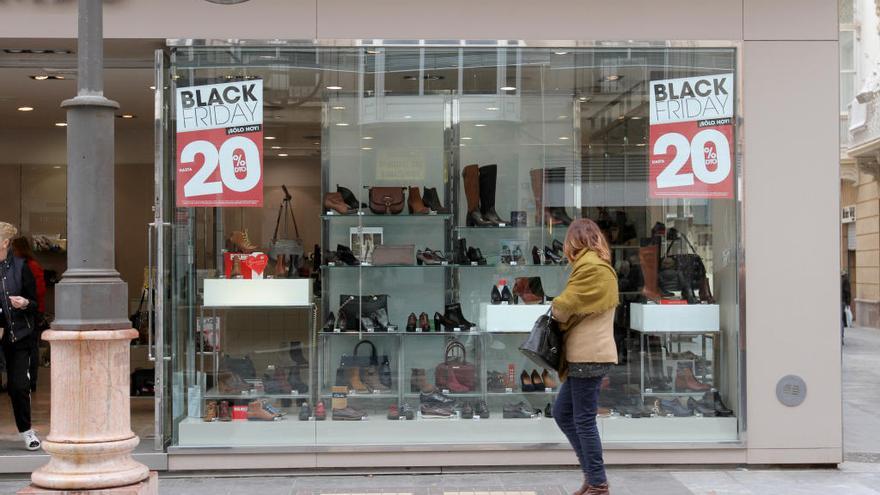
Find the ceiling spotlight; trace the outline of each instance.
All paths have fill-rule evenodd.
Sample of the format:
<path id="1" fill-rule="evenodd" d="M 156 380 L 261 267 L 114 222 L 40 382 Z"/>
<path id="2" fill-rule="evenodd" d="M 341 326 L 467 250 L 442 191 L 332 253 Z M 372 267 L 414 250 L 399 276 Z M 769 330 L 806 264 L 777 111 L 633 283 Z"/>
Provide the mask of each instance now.
<path id="1" fill-rule="evenodd" d="M 500 109 L 497 107 L 486 107 L 485 110 L 490 111 L 496 111 Z"/>
<path id="2" fill-rule="evenodd" d="M 127 119 L 134 119 L 136 116 L 132 114 L 121 114 L 123 115 L 119 115 L 118 118 Z"/>
<path id="3" fill-rule="evenodd" d="M 54 125 L 58 127 L 66 127 L 67 125 L 67 123 L 65 122 L 56 122 Z"/>
<path id="4" fill-rule="evenodd" d="M 472 140 L 472 137 L 463 137 L 460 139 L 465 140 Z"/>
<path id="5" fill-rule="evenodd" d="M 370 140 L 375 139 L 371 136 L 363 136 L 362 139 L 366 140 Z"/>
<path id="6" fill-rule="evenodd" d="M 560 115 L 556 118 L 562 120 L 562 119 L 566 119 L 569 117 L 566 115 Z"/>
<path id="7" fill-rule="evenodd" d="M 341 105 L 336 105 L 338 106 L 332 106 L 331 109 L 336 110 L 345 110 L 346 107 Z"/>
<path id="8" fill-rule="evenodd" d="M 404 115 L 403 118 L 406 119 L 412 119 L 412 116 L 410 115 Z"/>
<path id="9" fill-rule="evenodd" d="M 277 146 L 277 145 L 275 146 L 271 146 L 271 149 L 276 150 L 281 149 L 281 146 Z"/>
<path id="10" fill-rule="evenodd" d="M 557 55 L 565 55 L 569 53 L 568 51 L 554 51 L 554 54 Z"/>
<path id="11" fill-rule="evenodd" d="M 614 74 L 613 75 L 609 75 L 605 77 L 606 80 L 610 82 L 616 81 L 620 79 L 621 79 L 622 76 Z"/>
<path id="12" fill-rule="evenodd" d="M 510 86 L 504 86 L 500 87 L 501 92 L 502 91 L 515 91 L 516 89 L 516 87 Z"/>
<path id="13" fill-rule="evenodd" d="M 368 151 L 374 149 L 371 147 L 362 147 L 361 150 L 363 150 Z"/>
<path id="14" fill-rule="evenodd" d="M 326 89 L 331 90 L 339 90 L 344 89 L 340 86 L 336 85 L 332 85 L 330 86 L 326 86 Z"/>
<path id="15" fill-rule="evenodd" d="M 274 140 L 277 138 L 273 136 L 264 136 L 264 139 L 267 140 Z"/>
<path id="16" fill-rule="evenodd" d="M 582 102 L 586 102 L 590 101 L 590 98 L 588 97 L 582 96 L 577 99 Z"/>
<path id="17" fill-rule="evenodd" d="M 322 143 L 319 142 L 313 142 L 313 145 L 318 146 Z"/>
<path id="18" fill-rule="evenodd" d="M 17 108 L 17 110 L 21 112 L 29 112 L 34 110 L 34 108 L 29 106 L 22 106 Z"/>
<path id="19" fill-rule="evenodd" d="M 29 77 L 32 79 L 41 81 L 44 80 L 48 80 L 50 76 L 46 75 L 33 75 Z"/>
<path id="20" fill-rule="evenodd" d="M 157 87 L 152 85 L 150 86 L 149 87 L 150 90 L 155 90 L 156 88 Z"/>
<path id="21" fill-rule="evenodd" d="M 634 116 L 629 118 L 632 120 L 641 120 L 644 118 L 640 116 Z"/>
<path id="22" fill-rule="evenodd" d="M 484 123 L 478 123 L 473 126 L 478 127 L 485 127 L 488 125 Z"/>
<path id="23" fill-rule="evenodd" d="M 349 126 L 349 124 L 345 122 L 339 122 L 334 125 L 342 127 Z"/>
<path id="24" fill-rule="evenodd" d="M 647 146 L 646 145 L 646 143 L 637 143 L 636 146 L 641 147 Z"/>
<path id="25" fill-rule="evenodd" d="M 561 136 L 557 139 L 562 140 L 568 140 L 571 138 L 567 136 Z"/>
<path id="26" fill-rule="evenodd" d="M 53 166 L 53 169 L 61 169 L 61 166 L 60 165 L 57 165 Z"/>
<path id="27" fill-rule="evenodd" d="M 286 153 L 280 153 L 276 156 L 281 157 L 287 157 L 290 156 Z"/>
<path id="28" fill-rule="evenodd" d="M 374 49 L 367 49 L 366 48 L 365 53 L 372 55 L 376 55 L 382 52 L 379 51 L 381 50 Z"/>

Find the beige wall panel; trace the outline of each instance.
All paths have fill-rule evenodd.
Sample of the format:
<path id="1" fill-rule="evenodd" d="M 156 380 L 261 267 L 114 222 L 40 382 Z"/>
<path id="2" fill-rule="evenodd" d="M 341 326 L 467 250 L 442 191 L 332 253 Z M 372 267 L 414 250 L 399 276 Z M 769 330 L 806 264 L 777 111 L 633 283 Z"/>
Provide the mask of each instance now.
<path id="1" fill-rule="evenodd" d="M 779 249 L 807 232 L 822 231 L 836 232 L 839 228 L 839 180 L 837 167 L 827 166 L 838 162 L 838 107 L 837 42 L 746 42 L 744 48 L 744 142 L 746 295 L 748 448 L 841 448 L 840 336 L 833 330 L 839 326 L 839 236 L 816 236 L 807 248 L 791 249 L 782 254 Z M 800 407 L 788 408 L 777 401 L 775 391 L 777 380 L 788 373 L 802 376 L 808 385 L 807 399 Z M 784 280 L 792 287 L 809 287 L 808 291 L 781 291 L 777 281 Z M 792 147 L 779 147 L 780 142 L 799 143 Z M 786 309 L 810 307 L 810 311 L 797 312 Z M 779 115 L 785 115 L 786 125 L 780 126 Z"/>
<path id="2" fill-rule="evenodd" d="M 317 38 L 442 39 L 610 40 L 657 40 L 702 39 L 723 40 L 742 39 L 741 1 L 711 0 L 700 3 L 698 8 L 689 0 L 670 0 L 666 2 L 635 0 L 612 2 L 601 0 L 561 0 L 538 2 L 528 0 L 486 1 L 449 0 L 441 4 L 398 0 L 381 0 L 370 2 L 354 2 L 343 0 L 321 0 L 318 4 Z"/>
<path id="3" fill-rule="evenodd" d="M 880 232 L 880 217 L 876 216 L 871 216 L 873 217 L 858 218 L 856 222 L 856 236 L 875 233 Z"/>
<path id="4" fill-rule="evenodd" d="M 4 150 L 4 157 L 0 157 L 0 167 L 11 159 L 23 165 L 63 165 L 67 162 L 66 145 L 66 132 L 59 128 L 40 129 L 36 128 L 23 128 L 19 129 L 1 129 L 0 134 L 0 150 Z M 137 164 L 152 163 L 154 154 L 153 149 L 154 144 L 152 128 L 121 129 L 122 125 L 117 125 L 115 135 L 115 164 Z"/>
<path id="5" fill-rule="evenodd" d="M 880 284 L 876 284 L 862 283 L 860 281 L 857 285 L 856 299 L 875 301 L 880 300 Z"/>
<path id="6" fill-rule="evenodd" d="M 838 19 L 837 2 L 830 0 L 743 0 L 744 34 L 746 40 L 837 40 L 838 32 Z"/>
<path id="7" fill-rule="evenodd" d="M 857 202 L 876 200 L 878 199 L 878 193 L 880 193 L 880 187 L 878 187 L 878 181 L 874 180 L 870 180 L 861 183 L 858 188 L 857 198 Z"/>
<path id="8" fill-rule="evenodd" d="M 857 267 L 857 277 L 861 284 L 877 284 L 880 280 L 880 268 L 874 267 Z"/>
<path id="9" fill-rule="evenodd" d="M 880 201 L 874 199 L 856 203 L 856 218 L 865 218 L 880 215 Z M 845 205 L 848 203 L 842 203 Z"/>
<path id="10" fill-rule="evenodd" d="M 221 5 L 199 0 L 118 0 L 105 3 L 104 20 L 106 38 L 197 38 L 236 39 L 313 39 L 315 35 L 315 22 L 316 0 L 260 0 L 237 5 Z M 63 0 L 58 2 L 2 2 L 0 18 L 0 33 L 5 37 L 33 37 L 35 26 L 39 26 L 39 36 L 59 38 L 76 38 L 76 1 Z"/>
<path id="11" fill-rule="evenodd" d="M 842 181 L 841 192 L 841 206 L 855 204 L 857 200 L 857 187 L 847 182 Z"/>
<path id="12" fill-rule="evenodd" d="M 856 244 L 857 251 L 878 249 L 878 246 L 880 246 L 880 235 L 876 234 L 866 234 L 864 235 L 857 235 Z"/>
<path id="13" fill-rule="evenodd" d="M 857 267 L 876 267 L 880 266 L 880 251 L 876 250 L 867 250 L 863 251 L 857 252 L 856 257 L 856 261 L 855 263 Z"/>

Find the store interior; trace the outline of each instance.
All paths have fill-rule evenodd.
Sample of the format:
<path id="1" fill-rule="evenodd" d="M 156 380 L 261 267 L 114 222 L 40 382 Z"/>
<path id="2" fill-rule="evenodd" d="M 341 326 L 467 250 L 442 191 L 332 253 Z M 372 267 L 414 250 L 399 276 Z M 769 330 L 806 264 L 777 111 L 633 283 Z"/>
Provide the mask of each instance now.
<path id="1" fill-rule="evenodd" d="M 171 254 L 165 267 L 148 268 L 147 224 L 152 221 L 155 137 L 153 47 L 146 44 L 108 49 L 105 95 L 121 103 L 116 129 L 116 267 L 128 285 L 131 313 L 151 311 L 140 303 L 148 275 L 167 271 L 166 345 L 169 356 L 169 444 L 174 448 L 389 444 L 500 444 L 565 442 L 548 413 L 559 387 L 559 376 L 532 363 L 516 349 L 533 323 L 564 286 L 568 271 L 559 248 L 569 220 L 585 216 L 600 223 L 607 235 L 620 283 L 621 305 L 614 323 L 620 361 L 601 388 L 600 431 L 607 442 L 736 441 L 739 437 L 739 200 L 650 199 L 647 190 L 647 80 L 736 71 L 732 50 L 382 47 L 205 47 L 172 49 L 163 89 L 169 100 L 176 87 L 260 78 L 264 83 L 263 207 L 168 209 Z M 0 53 L 0 142 L 7 151 L 0 160 L 0 219 L 18 224 L 23 236 L 59 248 L 36 249 L 37 259 L 56 281 L 64 272 L 66 169 L 62 100 L 76 93 L 73 46 L 55 43 L 51 53 Z M 207 292 L 249 290 L 224 258 L 267 252 L 277 238 L 298 240 L 303 252 L 281 259 L 271 255 L 264 282 L 284 282 L 281 290 L 309 294 L 295 303 L 246 307 L 214 302 Z M 132 344 L 132 426 L 146 448 L 153 449 L 156 431 L 145 327 L 143 339 Z M 654 298 L 644 293 L 662 277 L 663 259 L 698 254 L 710 293 L 673 284 Z M 684 300 L 691 309 L 672 333 L 634 329 L 633 311 L 653 310 L 660 298 Z M 49 369 L 42 366 L 33 408 L 36 430 L 48 434 Z M 377 213 L 370 188 L 393 188 L 399 213 Z M 12 414 L 0 414 L 0 449 L 19 450 Z M 173 119 L 163 122 L 166 147 L 173 149 Z M 166 176 L 172 184 L 174 162 L 166 159 Z M 287 221 L 287 194 L 296 225 Z M 0 409 L 12 412 L 3 394 Z"/>

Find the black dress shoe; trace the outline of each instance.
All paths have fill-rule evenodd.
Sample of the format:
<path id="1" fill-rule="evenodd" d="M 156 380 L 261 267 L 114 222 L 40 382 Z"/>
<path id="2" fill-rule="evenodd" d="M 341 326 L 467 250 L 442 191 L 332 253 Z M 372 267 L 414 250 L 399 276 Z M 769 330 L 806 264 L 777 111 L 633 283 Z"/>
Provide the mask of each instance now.
<path id="1" fill-rule="evenodd" d="M 336 323 L 336 319 L 333 312 L 330 312 L 327 320 L 323 328 L 324 333 L 325 332 L 331 332 L 334 330 Z"/>
<path id="2" fill-rule="evenodd" d="M 450 405 L 455 403 L 455 399 L 436 391 L 430 392 L 420 392 L 420 402 L 423 404 L 433 404 Z"/>
<path id="3" fill-rule="evenodd" d="M 514 404 L 508 404 L 503 406 L 503 418 L 508 419 L 517 419 L 532 418 L 537 416 L 536 414 L 529 404 L 522 402 Z"/>
<path id="4" fill-rule="evenodd" d="M 456 322 L 458 327 L 469 331 L 475 325 L 467 320 L 462 313 L 460 303 L 455 303 L 453 304 L 449 304 L 445 306 L 445 310 L 444 317 L 449 320 Z M 502 292 L 502 300 L 503 298 L 503 290 Z"/>
<path id="5" fill-rule="evenodd" d="M 418 322 L 415 313 L 411 313 L 408 317 L 407 320 L 406 329 L 405 327 L 406 332 L 415 332 L 417 325 Z"/>
<path id="6" fill-rule="evenodd" d="M 689 397 L 687 403 L 687 407 L 693 412 L 705 417 L 716 417 L 716 412 L 714 404 L 707 404 L 702 401 L 696 401 L 693 397 Z"/>
<path id="7" fill-rule="evenodd" d="M 471 227 L 488 227 L 493 226 L 493 222 L 483 217 L 482 213 L 478 209 L 467 213 L 466 219 L 466 226 Z"/>
<path id="8" fill-rule="evenodd" d="M 544 410 L 544 416 L 548 418 L 552 418 L 552 412 L 551 403 L 548 402 Z"/>
<path id="9" fill-rule="evenodd" d="M 337 246 L 337 250 L 336 252 L 338 260 L 350 266 L 356 266 L 360 264 L 360 263 L 354 255 L 350 248 L 349 248 L 341 244 Z"/>
<path id="10" fill-rule="evenodd" d="M 501 291 L 501 302 L 504 304 L 511 304 L 513 297 L 511 292 L 508 286 L 504 285 Z"/>
<path id="11" fill-rule="evenodd" d="M 520 375 L 521 383 L 521 392 L 531 392 L 535 391 L 534 385 L 531 380 L 531 376 L 524 370 Z"/>
<path id="12" fill-rule="evenodd" d="M 499 291 L 497 286 L 493 285 L 490 295 L 490 300 L 491 304 L 496 305 L 501 304 L 501 292 Z"/>
<path id="13" fill-rule="evenodd" d="M 476 263 L 479 265 L 486 265 L 487 263 L 486 259 L 484 258 L 479 250 L 473 247 L 469 247 L 467 250 L 467 254 L 468 262 L 472 264 L 472 263 Z"/>
<path id="14" fill-rule="evenodd" d="M 533 246 L 531 254 L 532 254 L 533 264 L 537 265 L 541 265 L 542 264 L 540 254 L 540 252 L 537 246 Z"/>

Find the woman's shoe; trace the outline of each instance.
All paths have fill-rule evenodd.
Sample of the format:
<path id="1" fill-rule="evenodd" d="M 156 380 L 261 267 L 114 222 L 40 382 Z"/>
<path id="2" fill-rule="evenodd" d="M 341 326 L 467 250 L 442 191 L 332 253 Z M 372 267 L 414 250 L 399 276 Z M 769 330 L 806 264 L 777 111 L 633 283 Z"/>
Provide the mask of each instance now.
<path id="1" fill-rule="evenodd" d="M 541 265 L 543 264 L 541 260 L 540 252 L 537 246 L 533 246 L 531 254 L 532 254 L 532 256 L 533 264 L 537 265 Z"/>
<path id="2" fill-rule="evenodd" d="M 435 332 L 439 332 L 446 331 L 451 332 L 455 328 L 460 328 L 460 326 L 457 322 L 450 319 L 444 315 L 442 315 L 438 312 L 435 312 L 434 318 L 435 326 Z"/>
<path id="3" fill-rule="evenodd" d="M 359 207 L 359 203 L 352 191 L 344 187 L 342 187 L 337 184 L 337 191 L 341 196 L 344 202 L 349 209 L 353 210 L 357 210 Z"/>
<path id="4" fill-rule="evenodd" d="M 430 332 L 431 328 L 429 318 L 427 313 L 421 312 L 418 318 L 418 328 L 423 332 Z"/>
<path id="5" fill-rule="evenodd" d="M 501 263 L 505 263 L 508 264 L 512 261 L 512 257 L 510 249 L 507 245 L 503 245 L 501 249 L 500 259 Z"/>
<path id="6" fill-rule="evenodd" d="M 361 393 L 365 393 L 369 392 L 368 387 L 361 381 L 360 376 L 360 367 L 353 367 L 346 370 L 348 377 L 348 384 L 350 389 L 356 392 Z"/>
<path id="7" fill-rule="evenodd" d="M 486 259 L 482 255 L 479 249 L 475 248 L 472 246 L 467 249 L 467 256 L 470 263 L 476 263 L 479 265 L 486 265 L 487 263 Z"/>
<path id="8" fill-rule="evenodd" d="M 530 377 L 533 387 L 535 391 L 544 391 L 547 386 L 546 386 L 542 380 L 541 375 L 538 374 L 537 370 L 533 370 Z"/>
<path id="9" fill-rule="evenodd" d="M 219 413 L 218 417 L 219 421 L 223 422 L 227 422 L 232 420 L 231 409 L 229 401 L 219 401 Z"/>
<path id="10" fill-rule="evenodd" d="M 564 247 L 563 243 L 556 239 L 554 239 L 551 244 L 551 248 L 554 252 L 556 254 L 560 257 L 564 257 Z"/>
<path id="11" fill-rule="evenodd" d="M 416 317 L 415 313 L 411 313 L 408 317 L 405 329 L 406 332 L 415 332 L 416 327 L 418 323 L 417 317 Z"/>
<path id="12" fill-rule="evenodd" d="M 513 296 L 508 286 L 504 285 L 501 290 L 500 295 L 502 304 L 511 304 L 512 302 Z"/>
<path id="13" fill-rule="evenodd" d="M 361 325 L 361 330 L 368 332 L 376 332 L 376 326 L 372 319 L 366 316 L 362 316 L 360 319 Z"/>
<path id="14" fill-rule="evenodd" d="M 427 206 L 426 206 L 420 194 L 418 186 L 411 186 L 409 190 L 408 204 L 409 214 L 428 214 L 432 210 Z"/>
<path id="15" fill-rule="evenodd" d="M 490 295 L 490 298 L 491 304 L 496 305 L 501 304 L 501 293 L 496 285 L 493 285 Z"/>
<path id="16" fill-rule="evenodd" d="M 304 402 L 301 407 L 298 417 L 300 421 L 308 421 L 311 416 L 312 412 L 308 402 Z"/>
<path id="17" fill-rule="evenodd" d="M 206 411 L 203 417 L 203 421 L 208 422 L 212 422 L 217 420 L 218 414 L 218 407 L 216 401 L 208 401 L 206 404 Z"/>
<path id="18" fill-rule="evenodd" d="M 446 387 L 450 392 L 455 393 L 466 393 L 470 391 L 470 388 L 460 383 L 450 368 L 447 374 L 447 382 Z"/>
<path id="19" fill-rule="evenodd" d="M 334 313 L 331 311 L 329 314 L 328 318 L 323 328 L 324 333 L 325 332 L 331 332 L 336 328 L 336 319 Z"/>
<path id="20" fill-rule="evenodd" d="M 562 262 L 562 258 L 559 256 L 552 250 L 549 247 L 545 246 L 544 250 L 545 258 L 548 262 L 548 264 L 559 264 Z"/>
<path id="21" fill-rule="evenodd" d="M 387 312 L 384 308 L 380 308 L 374 312 L 370 316 L 371 318 L 377 326 L 376 331 L 387 331 L 391 325 L 388 316 Z"/>
<path id="22" fill-rule="evenodd" d="M 455 322 L 457 327 L 459 327 L 463 330 L 470 331 L 475 325 L 467 320 L 463 315 L 460 303 L 453 303 L 445 306 L 445 310 L 444 317 L 448 320 Z M 502 293 L 502 300 L 503 298 L 503 291 Z"/>
<path id="23" fill-rule="evenodd" d="M 544 369 L 541 375 L 542 382 L 543 382 L 545 387 L 553 389 L 556 389 L 558 385 L 551 375 L 547 369 Z"/>
<path id="24" fill-rule="evenodd" d="M 321 421 L 326 419 L 326 407 L 323 401 L 319 401 L 315 408 L 315 420 Z"/>
<path id="25" fill-rule="evenodd" d="M 521 392 L 532 392 L 535 390 L 531 380 L 531 376 L 524 370 L 523 370 L 520 376 L 521 384 Z"/>

